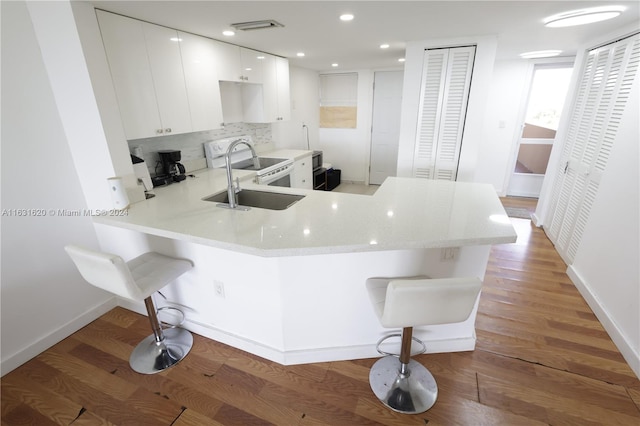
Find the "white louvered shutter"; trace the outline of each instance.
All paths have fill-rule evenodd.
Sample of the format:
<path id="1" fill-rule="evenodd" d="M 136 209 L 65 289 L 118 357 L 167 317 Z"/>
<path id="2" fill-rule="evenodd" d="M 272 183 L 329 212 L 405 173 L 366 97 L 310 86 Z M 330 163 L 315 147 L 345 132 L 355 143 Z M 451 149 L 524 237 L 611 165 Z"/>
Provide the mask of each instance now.
<path id="1" fill-rule="evenodd" d="M 418 126 L 414 157 L 413 176 L 421 178 L 451 180 L 456 179 L 459 156 L 460 152 L 475 52 L 475 46 L 444 49 L 427 49 L 424 55 Z"/>
<path id="2" fill-rule="evenodd" d="M 637 78 L 640 59 L 640 36 L 636 35 L 612 44 L 590 51 L 585 61 L 583 73 L 577 88 L 577 93 L 562 153 L 561 169 L 552 192 L 553 214 L 547 233 L 561 255 L 568 264 L 572 263 L 576 254 L 594 202 L 596 198 L 601 177 L 606 167 L 634 79 Z"/>

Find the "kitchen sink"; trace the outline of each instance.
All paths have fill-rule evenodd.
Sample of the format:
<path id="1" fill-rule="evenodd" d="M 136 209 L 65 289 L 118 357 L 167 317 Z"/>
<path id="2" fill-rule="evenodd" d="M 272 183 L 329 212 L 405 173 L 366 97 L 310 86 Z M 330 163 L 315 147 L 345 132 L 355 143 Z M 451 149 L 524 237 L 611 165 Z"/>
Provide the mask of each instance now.
<path id="1" fill-rule="evenodd" d="M 298 201 L 305 197 L 304 195 L 289 194 L 254 190 L 243 190 L 237 194 L 238 208 L 247 207 L 251 207 L 275 210 L 285 210 Z M 227 190 L 202 199 L 205 201 L 218 202 L 221 207 L 228 207 L 229 200 Z"/>

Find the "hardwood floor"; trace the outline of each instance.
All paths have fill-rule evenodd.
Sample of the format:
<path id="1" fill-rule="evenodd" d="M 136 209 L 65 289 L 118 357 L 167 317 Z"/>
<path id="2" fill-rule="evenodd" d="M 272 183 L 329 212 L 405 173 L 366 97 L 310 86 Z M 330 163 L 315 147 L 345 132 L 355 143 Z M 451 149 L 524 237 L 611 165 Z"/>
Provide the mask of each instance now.
<path id="1" fill-rule="evenodd" d="M 493 247 L 477 317 L 477 348 L 472 352 L 421 355 L 415 357 L 432 371 L 439 385 L 438 401 L 430 411 L 412 417 L 387 410 L 373 395 L 368 384 L 368 373 L 375 359 L 325 363 L 285 367 L 196 335 L 193 350 L 182 363 L 163 373 L 149 376 L 135 373 L 128 367 L 128 357 L 134 345 L 149 333 L 147 318 L 118 307 L 2 378 L 2 425 L 162 425 L 185 426 L 222 425 L 535 425 L 640 425 L 640 383 L 565 273 L 566 267 L 542 231 L 523 219 L 512 219 L 519 236 L 517 243 Z"/>

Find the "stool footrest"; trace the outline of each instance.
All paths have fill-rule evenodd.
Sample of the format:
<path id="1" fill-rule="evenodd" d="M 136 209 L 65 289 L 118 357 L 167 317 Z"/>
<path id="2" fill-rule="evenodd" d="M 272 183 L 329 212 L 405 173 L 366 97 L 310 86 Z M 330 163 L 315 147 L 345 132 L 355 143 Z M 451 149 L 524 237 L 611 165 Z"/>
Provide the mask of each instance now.
<path id="1" fill-rule="evenodd" d="M 160 320 L 160 323 L 164 330 L 165 329 L 176 328 L 182 326 L 186 318 L 184 312 L 180 309 L 175 307 L 169 306 L 164 306 L 156 309 L 157 314 L 159 314 L 163 311 L 174 311 L 179 313 L 180 320 L 175 324 L 170 323 L 166 321 Z"/>
<path id="2" fill-rule="evenodd" d="M 387 356 L 400 357 L 400 354 L 391 353 L 384 351 L 380 349 L 381 344 L 387 340 L 394 337 L 402 337 L 402 333 L 395 333 L 383 337 L 377 342 L 376 347 L 377 352 L 383 355 Z M 412 336 L 412 340 L 420 344 L 422 347 L 420 351 L 416 353 L 410 356 L 418 355 L 422 354 L 426 352 L 426 346 L 423 341 L 417 338 Z"/>

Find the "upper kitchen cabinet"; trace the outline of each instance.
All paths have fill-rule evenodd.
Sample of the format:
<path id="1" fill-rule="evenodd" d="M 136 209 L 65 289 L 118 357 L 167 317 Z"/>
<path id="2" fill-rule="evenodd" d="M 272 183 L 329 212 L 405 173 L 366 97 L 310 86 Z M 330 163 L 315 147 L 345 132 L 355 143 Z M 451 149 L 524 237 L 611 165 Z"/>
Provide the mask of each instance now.
<path id="1" fill-rule="evenodd" d="M 217 55 L 218 59 L 218 79 L 224 81 L 230 81 L 248 83 L 262 83 L 262 64 L 261 62 L 264 57 L 264 53 L 222 42 L 216 42 Z"/>
<path id="2" fill-rule="evenodd" d="M 265 102 L 265 115 L 268 121 L 290 120 L 290 96 L 289 73 L 289 64 L 287 59 L 270 55 L 266 55 L 263 68 L 263 86 Z"/>
<path id="3" fill-rule="evenodd" d="M 213 129 L 222 127 L 223 119 L 220 89 L 218 81 L 218 56 L 217 43 L 210 39 L 186 33 L 179 32 L 180 48 L 182 55 L 182 61 L 187 92 L 191 115 L 191 121 L 194 132 Z"/>
<path id="4" fill-rule="evenodd" d="M 97 15 L 125 132 L 127 139 L 135 139 L 161 135 L 189 132 L 192 130 L 188 99 L 183 70 L 177 31 L 102 11 L 97 11 Z"/>
<path id="5" fill-rule="evenodd" d="M 262 63 L 262 85 L 244 85 L 243 90 L 244 118 L 246 122 L 273 122 L 290 119 L 290 97 L 289 74 L 289 64 L 287 59 L 267 54 L 263 54 Z"/>

